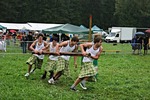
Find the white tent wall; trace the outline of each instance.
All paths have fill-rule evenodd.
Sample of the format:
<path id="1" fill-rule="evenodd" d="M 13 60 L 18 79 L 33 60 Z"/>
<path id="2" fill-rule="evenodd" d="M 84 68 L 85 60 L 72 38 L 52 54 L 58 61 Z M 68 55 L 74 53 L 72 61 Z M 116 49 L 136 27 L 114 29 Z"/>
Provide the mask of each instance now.
<path id="1" fill-rule="evenodd" d="M 30 27 L 31 29 L 29 30 L 35 30 L 42 31 L 44 29 L 58 26 L 62 25 L 64 24 L 55 24 L 41 23 L 27 23 Z"/>
<path id="2" fill-rule="evenodd" d="M 42 31 L 44 29 L 53 27 L 62 25 L 64 24 L 56 24 L 42 23 L 6 23 L 0 22 L 0 26 L 1 25 L 5 27 L 7 27 L 7 29 L 14 29 L 19 30 L 23 29 L 32 30 Z"/>
<path id="3" fill-rule="evenodd" d="M 31 29 L 31 27 L 26 23 L 20 23 L 22 24 L 18 23 L 1 23 L 0 21 L 0 25 L 5 26 L 3 27 L 7 27 L 7 29 L 18 29 L 16 30 L 25 29 Z"/>

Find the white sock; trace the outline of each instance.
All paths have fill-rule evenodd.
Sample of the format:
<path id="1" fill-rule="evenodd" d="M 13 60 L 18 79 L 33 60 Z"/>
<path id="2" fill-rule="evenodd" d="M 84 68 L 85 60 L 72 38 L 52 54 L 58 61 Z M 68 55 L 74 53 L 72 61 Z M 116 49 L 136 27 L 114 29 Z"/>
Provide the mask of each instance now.
<path id="1" fill-rule="evenodd" d="M 75 87 L 74 83 L 71 87 L 71 88 L 75 88 Z"/>

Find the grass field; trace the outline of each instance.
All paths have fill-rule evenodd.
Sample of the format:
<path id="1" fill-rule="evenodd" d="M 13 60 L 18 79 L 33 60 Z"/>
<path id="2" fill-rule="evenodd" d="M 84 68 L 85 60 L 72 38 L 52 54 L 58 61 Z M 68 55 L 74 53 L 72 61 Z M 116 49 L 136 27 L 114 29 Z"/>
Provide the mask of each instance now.
<path id="1" fill-rule="evenodd" d="M 77 86 L 78 92 L 74 92 L 69 89 L 72 84 L 77 77 L 78 74 L 80 70 L 80 56 L 78 59 L 78 67 L 76 72 L 73 65 L 73 58 L 71 58 L 70 63 L 70 67 L 72 79 L 67 79 L 66 76 L 62 76 L 58 82 L 54 85 L 51 85 L 47 83 L 48 77 L 44 80 L 41 80 L 40 78 L 44 70 L 44 68 L 46 64 L 47 57 L 45 57 L 43 67 L 41 70 L 37 69 L 27 80 L 24 76 L 24 75 L 27 71 L 27 66 L 24 62 L 32 55 L 30 54 L 9 54 L 1 53 L 0 56 L 0 100 L 56 100 L 149 100 L 150 98 L 150 64 L 149 59 L 150 61 L 150 55 L 132 55 L 131 52 L 129 53 L 125 53 L 125 51 L 130 51 L 131 51 L 129 45 L 122 46 L 118 45 L 114 47 L 113 48 L 111 44 L 104 44 L 104 48 L 110 49 L 110 48 L 123 50 L 123 52 L 118 54 L 102 54 L 99 60 L 99 70 L 98 81 L 96 82 L 87 82 L 86 85 L 88 88 L 86 91 L 82 89 L 79 85 Z M 21 52 L 20 49 L 19 52 Z"/>

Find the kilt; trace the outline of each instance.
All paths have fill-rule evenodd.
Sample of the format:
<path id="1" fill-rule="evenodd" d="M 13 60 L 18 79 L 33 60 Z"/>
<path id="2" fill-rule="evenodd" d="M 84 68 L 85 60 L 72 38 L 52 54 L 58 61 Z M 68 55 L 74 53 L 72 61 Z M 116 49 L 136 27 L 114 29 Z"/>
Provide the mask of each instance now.
<path id="1" fill-rule="evenodd" d="M 47 72 L 56 70 L 57 65 L 57 61 L 56 60 L 52 60 L 48 59 L 47 66 L 46 65 L 45 69 Z"/>
<path id="2" fill-rule="evenodd" d="M 60 57 L 59 56 L 58 60 L 56 72 L 63 71 L 63 74 L 68 75 L 70 74 L 69 69 L 69 61 L 66 60 Z"/>
<path id="3" fill-rule="evenodd" d="M 81 64 L 81 70 L 78 77 L 81 78 L 88 77 L 96 75 L 96 71 L 95 70 L 92 62 L 84 62 L 82 66 Z"/>
<path id="4" fill-rule="evenodd" d="M 37 56 L 33 55 L 26 61 L 26 64 L 33 65 L 34 63 L 35 67 L 36 68 L 37 68 L 41 69 L 43 61 L 43 59 L 39 59 Z"/>

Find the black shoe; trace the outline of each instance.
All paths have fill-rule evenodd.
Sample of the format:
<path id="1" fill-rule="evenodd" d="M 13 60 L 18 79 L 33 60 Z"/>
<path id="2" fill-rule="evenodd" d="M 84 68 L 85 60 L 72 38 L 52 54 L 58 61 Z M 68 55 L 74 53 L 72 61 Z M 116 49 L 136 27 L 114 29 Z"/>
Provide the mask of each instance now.
<path id="1" fill-rule="evenodd" d="M 69 88 L 73 91 L 79 91 L 74 88 Z"/>
<path id="2" fill-rule="evenodd" d="M 46 75 L 42 75 L 41 79 L 45 79 L 46 77 Z"/>

